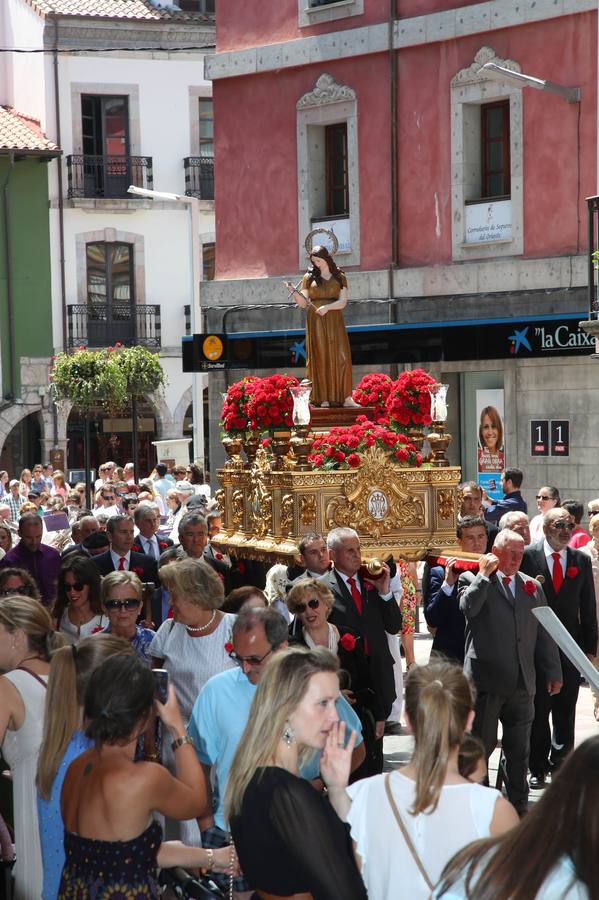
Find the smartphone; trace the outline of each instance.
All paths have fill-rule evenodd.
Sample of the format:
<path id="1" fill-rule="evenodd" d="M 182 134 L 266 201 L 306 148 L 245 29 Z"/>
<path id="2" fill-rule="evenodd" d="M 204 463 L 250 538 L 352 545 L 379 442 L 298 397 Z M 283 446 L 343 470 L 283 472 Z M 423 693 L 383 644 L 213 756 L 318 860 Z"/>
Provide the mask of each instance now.
<path id="1" fill-rule="evenodd" d="M 167 670 L 163 669 L 153 669 L 152 672 L 154 680 L 154 697 L 163 704 L 166 704 L 168 697 L 168 693 L 169 675 Z"/>

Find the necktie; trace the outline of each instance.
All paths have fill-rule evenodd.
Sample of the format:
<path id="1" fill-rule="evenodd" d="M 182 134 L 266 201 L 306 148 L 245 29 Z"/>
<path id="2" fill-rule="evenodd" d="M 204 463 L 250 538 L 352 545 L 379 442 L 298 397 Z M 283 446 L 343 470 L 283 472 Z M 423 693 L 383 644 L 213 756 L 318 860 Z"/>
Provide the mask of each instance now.
<path id="1" fill-rule="evenodd" d="M 350 577 L 348 581 L 353 599 L 358 612 L 361 616 L 363 605 L 362 596 L 354 578 Z"/>
<path id="2" fill-rule="evenodd" d="M 125 565 L 126 559 L 124 556 L 120 557 L 119 562 L 118 571 L 122 571 L 125 570 Z"/>
<path id="3" fill-rule="evenodd" d="M 507 576 L 506 576 L 502 578 L 505 589 L 508 594 L 508 595 L 513 596 L 513 593 L 511 589 L 511 578 Z"/>
<path id="4" fill-rule="evenodd" d="M 555 593 L 558 593 L 563 583 L 563 574 L 560 555 L 557 551 L 551 554 L 553 559 L 553 567 L 552 580 Z"/>
<path id="5" fill-rule="evenodd" d="M 155 559 L 159 559 L 155 551 L 155 545 L 153 539 L 146 540 L 146 550 L 147 554 Z"/>

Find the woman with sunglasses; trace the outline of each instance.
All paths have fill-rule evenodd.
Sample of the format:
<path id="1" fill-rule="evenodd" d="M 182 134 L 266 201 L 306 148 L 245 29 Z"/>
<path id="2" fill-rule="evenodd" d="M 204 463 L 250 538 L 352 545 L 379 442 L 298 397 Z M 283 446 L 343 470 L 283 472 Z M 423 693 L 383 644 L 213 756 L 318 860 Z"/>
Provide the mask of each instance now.
<path id="1" fill-rule="evenodd" d="M 59 575 L 56 601 L 53 612 L 58 631 L 62 633 L 69 644 L 76 644 L 80 639 L 104 628 L 108 623 L 107 617 L 103 612 L 100 593 L 101 589 L 101 578 L 98 570 L 92 560 L 86 557 L 73 554 L 66 559 L 61 568 Z"/>
<path id="2" fill-rule="evenodd" d="M 142 610 L 142 585 L 140 580 L 134 572 L 128 571 L 114 571 L 104 577 L 101 590 L 102 604 L 109 621 L 107 626 L 102 633 L 110 633 L 129 641 L 141 662 L 150 667 L 152 662 L 148 649 L 155 635 L 154 631 L 135 623 Z"/>
<path id="3" fill-rule="evenodd" d="M 531 519 L 529 527 L 531 539 L 533 544 L 543 539 L 543 515 L 551 509 L 561 505 L 560 495 L 557 487 L 553 486 L 543 486 L 537 491 L 536 500 L 537 506 L 539 513 Z"/>
<path id="4" fill-rule="evenodd" d="M 380 772 L 379 747 L 376 739 L 375 728 L 376 717 L 380 712 L 377 707 L 377 699 L 371 683 L 368 661 L 364 649 L 361 636 L 342 626 L 338 627 L 327 622 L 334 600 L 332 592 L 323 583 L 311 578 L 302 578 L 295 583 L 287 597 L 287 607 L 295 618 L 290 627 L 290 643 L 303 645 L 309 648 L 324 647 L 337 655 L 340 665 L 340 680 L 344 695 L 358 716 L 362 725 L 366 757 L 365 761 L 352 775 L 352 781 Z"/>
<path id="5" fill-rule="evenodd" d="M 8 567 L 0 571 L 0 596 L 6 596 L 15 594 L 29 597 L 41 602 L 41 597 L 38 586 L 31 575 L 24 569 L 13 567 Z"/>

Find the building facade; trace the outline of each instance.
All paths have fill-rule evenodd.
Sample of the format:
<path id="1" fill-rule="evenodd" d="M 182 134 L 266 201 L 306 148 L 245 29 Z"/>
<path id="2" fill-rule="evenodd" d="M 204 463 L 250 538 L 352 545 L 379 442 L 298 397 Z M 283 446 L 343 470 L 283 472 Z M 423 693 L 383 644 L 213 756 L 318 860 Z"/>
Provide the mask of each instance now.
<path id="1" fill-rule="evenodd" d="M 216 227 L 219 250 L 215 280 L 205 288 L 203 301 L 211 328 L 229 333 L 230 382 L 245 359 L 254 370 L 302 371 L 302 315 L 290 305 L 281 280 L 300 277 L 306 266 L 305 236 L 314 228 L 333 228 L 339 240 L 338 264 L 347 271 L 351 301 L 346 312 L 354 363 L 354 384 L 367 371 L 397 372 L 408 366 L 423 366 L 450 386 L 451 458 L 469 479 L 479 474 L 479 423 L 487 405 L 503 409 L 504 463 L 526 470 L 529 501 L 540 484 L 558 484 L 563 495 L 587 499 L 599 493 L 596 467 L 599 372 L 590 357 L 595 346 L 577 324 L 586 317 L 587 251 L 585 196 L 595 193 L 597 164 L 597 5 L 595 0 L 461 2 L 445 0 L 398 0 L 391 17 L 385 0 L 280 0 L 257 22 L 249 8 L 223 0 L 218 9 L 216 54 L 205 62 L 215 101 Z M 211 408 L 216 410 L 225 379 L 211 376 Z"/>
<path id="2" fill-rule="evenodd" d="M 164 4 L 161 0 L 7 0 L 3 7 L 5 44 L 34 49 L 36 54 L 4 54 L 8 100 L 38 118 L 49 137 L 61 143 L 63 158 L 49 169 L 49 212 L 52 271 L 52 343 L 56 350 L 138 343 L 158 351 L 169 382 L 162 396 L 144 398 L 139 415 L 141 472 L 151 467 L 156 459 L 152 441 L 191 436 L 192 377 L 182 372 L 181 339 L 189 325 L 189 308 L 193 292 L 193 244 L 205 261 L 205 274 L 210 278 L 214 257 L 214 195 L 211 84 L 203 77 L 204 57 L 214 49 L 214 4 L 208 0 Z M 126 412 L 117 419 L 98 414 L 92 424 L 92 464 L 96 466 L 101 458 L 113 458 L 122 464 L 131 458 L 131 421 Z M 67 469 L 82 467 L 83 424 L 76 412 L 61 407 L 57 415 L 57 432 L 42 436 L 44 450 L 50 437 L 63 452 Z M 129 186 L 196 199 L 198 214 L 193 235 L 188 201 L 130 194 Z"/>

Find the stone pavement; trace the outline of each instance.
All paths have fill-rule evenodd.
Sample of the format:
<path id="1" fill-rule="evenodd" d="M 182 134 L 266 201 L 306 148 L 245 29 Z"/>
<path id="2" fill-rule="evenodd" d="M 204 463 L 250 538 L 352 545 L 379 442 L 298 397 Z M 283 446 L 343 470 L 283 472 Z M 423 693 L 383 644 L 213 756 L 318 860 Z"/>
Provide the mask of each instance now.
<path id="1" fill-rule="evenodd" d="M 576 741 L 577 745 L 586 739 L 599 733 L 599 723 L 595 721 L 593 712 L 594 700 L 589 686 L 585 683 L 580 690 L 577 707 L 576 722 Z M 385 770 L 397 768 L 407 763 L 412 752 L 413 740 L 406 728 L 402 723 L 401 733 L 384 736 L 384 748 Z M 415 633 L 415 651 L 416 661 L 421 664 L 426 664 L 429 660 L 432 639 L 427 630 L 423 615 L 420 608 L 420 633 Z M 500 752 L 497 748 L 491 758 L 489 766 L 489 776 L 491 785 L 495 785 Z M 543 791 L 530 791 L 530 801 L 535 802 Z M 405 661 L 404 663 L 404 678 L 405 676 Z"/>

